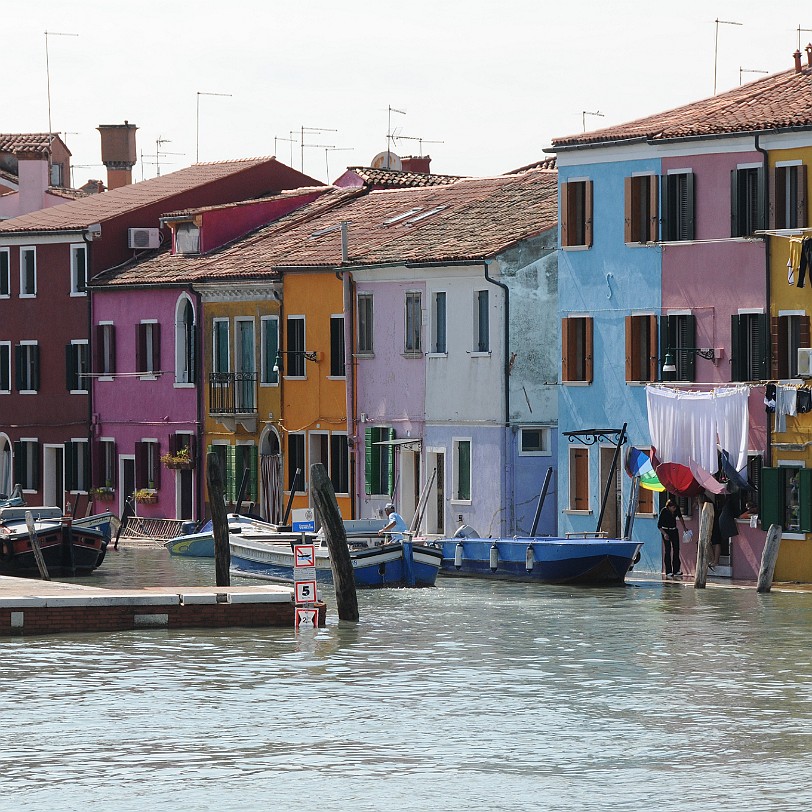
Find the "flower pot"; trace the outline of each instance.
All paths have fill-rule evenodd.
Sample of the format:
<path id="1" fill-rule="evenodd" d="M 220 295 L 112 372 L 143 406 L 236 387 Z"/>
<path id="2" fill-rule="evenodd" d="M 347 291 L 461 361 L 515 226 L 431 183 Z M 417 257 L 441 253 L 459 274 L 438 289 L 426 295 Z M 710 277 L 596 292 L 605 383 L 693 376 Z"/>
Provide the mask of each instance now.
<path id="1" fill-rule="evenodd" d="M 188 460 L 186 461 L 178 461 L 166 462 L 165 464 L 168 469 L 181 470 L 191 470 L 194 466 L 193 461 Z"/>

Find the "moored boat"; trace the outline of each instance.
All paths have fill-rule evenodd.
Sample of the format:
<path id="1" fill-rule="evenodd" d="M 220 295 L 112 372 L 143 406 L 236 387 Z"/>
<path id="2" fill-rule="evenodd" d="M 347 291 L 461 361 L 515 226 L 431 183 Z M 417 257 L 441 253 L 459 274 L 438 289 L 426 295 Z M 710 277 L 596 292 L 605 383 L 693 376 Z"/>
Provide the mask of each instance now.
<path id="1" fill-rule="evenodd" d="M 164 545 L 171 555 L 194 557 L 214 558 L 214 540 L 211 520 L 207 520 L 197 531 L 181 535 L 168 540 Z M 274 526 L 261 521 L 254 517 L 237 513 L 232 513 L 228 515 L 229 532 L 240 532 L 243 526 L 251 526 L 266 532 L 272 532 Z"/>

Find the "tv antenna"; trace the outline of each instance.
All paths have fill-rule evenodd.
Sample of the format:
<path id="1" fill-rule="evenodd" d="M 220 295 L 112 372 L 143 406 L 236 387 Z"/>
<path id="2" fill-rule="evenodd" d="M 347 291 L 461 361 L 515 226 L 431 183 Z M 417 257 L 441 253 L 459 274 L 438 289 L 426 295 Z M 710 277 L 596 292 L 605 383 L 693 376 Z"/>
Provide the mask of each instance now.
<path id="1" fill-rule="evenodd" d="M 338 132 L 337 129 L 318 127 L 310 127 L 300 126 L 300 140 L 301 162 L 300 166 L 302 173 L 304 170 L 304 151 L 305 147 L 314 148 L 333 148 L 335 145 L 311 144 L 305 144 L 305 134 L 319 134 L 327 132 Z"/>
<path id="2" fill-rule="evenodd" d="M 195 162 L 199 163 L 199 119 L 200 121 L 199 112 L 200 96 L 211 96 L 230 97 L 233 95 L 229 93 L 201 92 L 197 90 L 196 120 L 196 157 Z"/>
<path id="3" fill-rule="evenodd" d="M 324 148 L 325 150 L 325 159 L 326 177 L 326 181 L 329 185 L 329 169 L 328 156 L 329 152 L 334 151 L 352 151 L 353 148 L 341 148 L 328 146 Z"/>
<path id="4" fill-rule="evenodd" d="M 801 33 L 804 32 L 812 32 L 812 29 L 806 29 L 802 28 L 800 24 L 799 25 L 797 30 L 798 32 L 798 49 L 800 52 L 801 48 Z"/>
<path id="5" fill-rule="evenodd" d="M 156 167 L 156 176 L 160 177 L 161 158 L 168 156 L 179 156 L 185 153 L 170 152 L 162 150 L 162 144 L 172 143 L 171 139 L 165 139 L 159 135 L 155 142 L 156 146 L 156 152 L 154 155 L 141 153 L 142 175 L 142 181 L 144 178 L 144 164 L 147 163 Z M 144 161 L 144 157 L 149 158 L 154 158 L 154 161 Z"/>
<path id="6" fill-rule="evenodd" d="M 421 158 L 423 156 L 422 147 L 423 143 L 430 144 L 442 144 L 445 142 L 441 140 L 429 140 L 418 137 L 398 135 L 397 136 L 393 135 L 392 138 L 393 142 L 400 140 L 409 140 L 418 141 L 419 145 L 419 154 Z"/>
<path id="7" fill-rule="evenodd" d="M 386 149 L 387 153 L 391 153 L 392 149 L 391 148 L 394 137 L 391 125 L 391 116 L 393 112 L 403 115 L 406 115 L 406 111 L 395 108 L 388 104 L 388 114 L 387 137 L 387 144 Z"/>
<path id="8" fill-rule="evenodd" d="M 740 77 L 740 87 L 742 84 L 742 77 L 744 73 L 753 74 L 767 74 L 770 72 L 766 70 L 750 69 L 745 69 L 740 67 L 739 71 Z"/>
<path id="9" fill-rule="evenodd" d="M 77 37 L 80 35 L 74 33 L 54 32 L 44 31 L 45 40 L 46 62 L 47 96 L 48 110 L 48 129 L 49 135 L 52 131 L 51 110 L 50 76 L 49 61 L 48 36 L 54 36 Z"/>
<path id="10" fill-rule="evenodd" d="M 589 112 L 591 111 L 582 111 L 582 122 L 583 132 L 586 132 L 586 123 L 585 121 L 587 116 L 605 117 L 603 113 L 599 111 Z"/>
<path id="11" fill-rule="evenodd" d="M 297 143 L 297 139 L 291 137 L 287 138 L 275 136 L 274 139 L 274 155 L 277 156 L 277 142 L 279 141 L 290 142 L 290 165 L 292 168 L 293 160 L 293 144 Z M 288 134 L 293 136 L 293 130 Z"/>
<path id="12" fill-rule="evenodd" d="M 719 24 L 742 26 L 742 22 L 719 20 L 718 18 L 714 21 L 716 26 L 715 35 L 714 64 L 714 76 L 713 95 L 716 95 L 717 89 L 717 68 L 718 46 L 718 40 Z"/>

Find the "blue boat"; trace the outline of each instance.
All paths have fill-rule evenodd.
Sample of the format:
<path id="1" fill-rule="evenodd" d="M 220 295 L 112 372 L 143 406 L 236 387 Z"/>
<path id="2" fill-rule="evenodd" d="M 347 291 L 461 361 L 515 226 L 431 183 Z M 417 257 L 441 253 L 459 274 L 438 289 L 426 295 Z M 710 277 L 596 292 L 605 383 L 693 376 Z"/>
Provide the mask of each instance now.
<path id="1" fill-rule="evenodd" d="M 635 541 L 594 537 L 529 537 L 525 538 L 451 538 L 435 542 L 442 551 L 442 574 L 505 580 L 526 581 L 550 584 L 605 585 L 622 585 L 642 545 Z"/>
<path id="2" fill-rule="evenodd" d="M 434 586 L 441 563 L 442 551 L 434 547 L 408 542 L 397 542 L 388 544 L 349 550 L 357 588 Z M 230 538 L 230 551 L 233 574 L 289 581 L 293 579 L 294 559 L 291 545 L 302 541 L 302 534 L 281 534 L 277 541 L 253 539 L 244 534 L 232 534 Z M 328 547 L 318 542 L 313 535 L 305 536 L 306 543 L 314 542 L 316 555 L 315 567 L 317 580 L 321 582 L 333 582 Z"/>

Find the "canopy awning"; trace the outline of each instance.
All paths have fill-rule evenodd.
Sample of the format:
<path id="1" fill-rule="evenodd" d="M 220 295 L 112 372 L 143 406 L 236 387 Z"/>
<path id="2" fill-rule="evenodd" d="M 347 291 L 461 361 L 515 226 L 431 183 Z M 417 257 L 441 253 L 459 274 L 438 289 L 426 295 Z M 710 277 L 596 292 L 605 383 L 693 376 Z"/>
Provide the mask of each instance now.
<path id="1" fill-rule="evenodd" d="M 395 439 L 382 441 L 376 441 L 371 445 L 382 446 L 401 447 L 411 445 L 415 445 L 420 446 L 422 442 L 422 438 L 399 438 Z"/>

